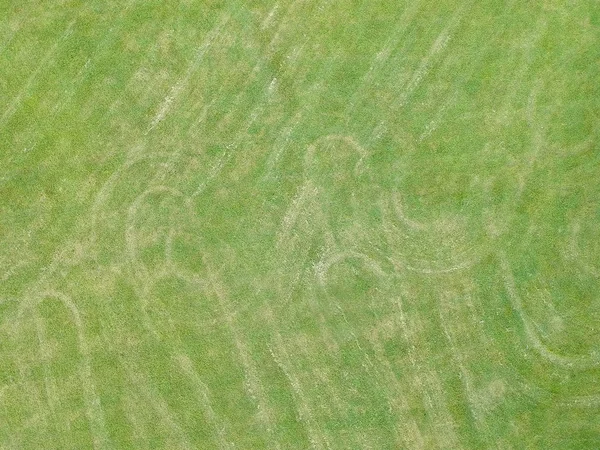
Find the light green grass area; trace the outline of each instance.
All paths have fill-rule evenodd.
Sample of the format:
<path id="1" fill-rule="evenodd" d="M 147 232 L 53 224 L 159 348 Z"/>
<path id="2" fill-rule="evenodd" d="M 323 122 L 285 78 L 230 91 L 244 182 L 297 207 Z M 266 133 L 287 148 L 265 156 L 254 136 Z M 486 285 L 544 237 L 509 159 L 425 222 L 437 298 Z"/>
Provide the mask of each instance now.
<path id="1" fill-rule="evenodd" d="M 600 8 L 596 0 L 527 2 L 496 0 L 283 0 L 247 2 L 206 0 L 24 1 L 0 1 L 0 449 L 30 449 L 600 449 Z"/>

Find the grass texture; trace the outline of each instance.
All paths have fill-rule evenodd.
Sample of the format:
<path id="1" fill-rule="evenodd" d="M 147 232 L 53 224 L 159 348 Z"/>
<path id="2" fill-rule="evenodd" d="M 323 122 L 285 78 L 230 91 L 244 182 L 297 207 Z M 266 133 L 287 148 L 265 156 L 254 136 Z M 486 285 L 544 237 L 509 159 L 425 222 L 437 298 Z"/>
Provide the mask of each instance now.
<path id="1" fill-rule="evenodd" d="M 600 449 L 600 9 L 596 0 L 522 2 L 510 0 L 287 0 L 243 2 L 235 0 L 23 1 L 0 1 L 0 448 L 5 449 L 578 449 Z"/>

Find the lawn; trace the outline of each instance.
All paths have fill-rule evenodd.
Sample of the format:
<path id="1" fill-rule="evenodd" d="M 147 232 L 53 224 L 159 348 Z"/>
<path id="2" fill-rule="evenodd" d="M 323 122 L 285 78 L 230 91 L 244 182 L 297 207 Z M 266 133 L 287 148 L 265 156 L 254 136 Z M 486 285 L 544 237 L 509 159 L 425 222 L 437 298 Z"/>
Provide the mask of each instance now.
<path id="1" fill-rule="evenodd" d="M 512 0 L 285 0 L 244 2 L 207 0 L 0 1 L 0 449 L 39 449 L 587 449 L 600 449 L 600 9 L 596 0 L 520 2 Z"/>

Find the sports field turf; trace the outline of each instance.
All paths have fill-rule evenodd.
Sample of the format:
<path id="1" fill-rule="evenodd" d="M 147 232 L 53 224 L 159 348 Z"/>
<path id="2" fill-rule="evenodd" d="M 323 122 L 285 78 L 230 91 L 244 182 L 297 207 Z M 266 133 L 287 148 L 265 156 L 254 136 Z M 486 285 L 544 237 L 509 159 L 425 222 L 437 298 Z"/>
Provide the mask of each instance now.
<path id="1" fill-rule="evenodd" d="M 600 449 L 600 6 L 596 0 L 419 0 L 131 1 L 0 0 L 0 449 Z"/>

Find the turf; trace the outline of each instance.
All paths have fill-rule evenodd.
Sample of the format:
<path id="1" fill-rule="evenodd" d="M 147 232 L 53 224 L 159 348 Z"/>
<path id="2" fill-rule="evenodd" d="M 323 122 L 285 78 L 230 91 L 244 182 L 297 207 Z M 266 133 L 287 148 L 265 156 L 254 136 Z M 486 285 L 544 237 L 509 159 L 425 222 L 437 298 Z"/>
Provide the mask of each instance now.
<path id="1" fill-rule="evenodd" d="M 228 449 L 397 449 L 600 449 L 600 10 L 596 1 L 403 0 L 148 1 L 4 1 L 0 3 L 0 449 Z"/>

